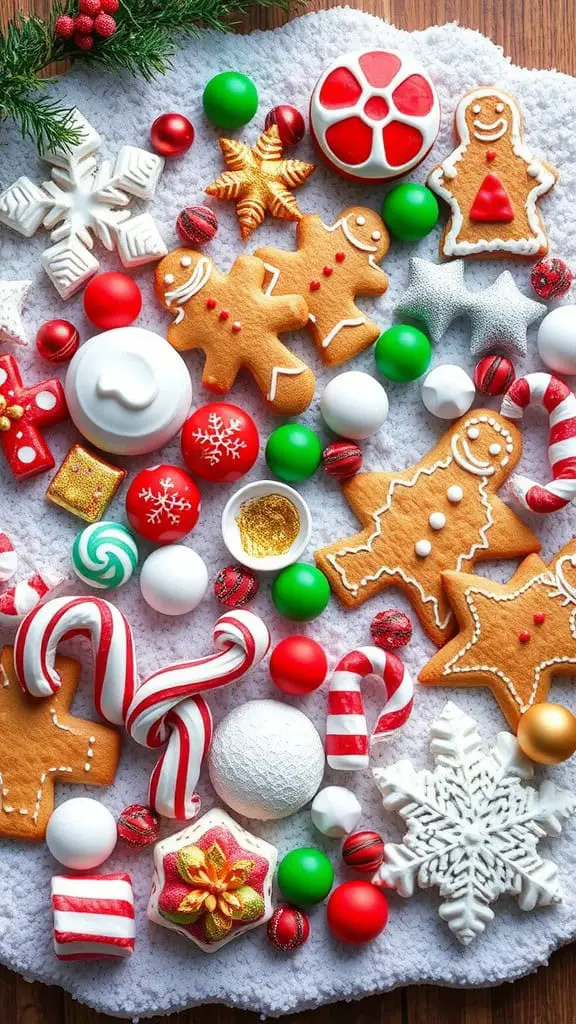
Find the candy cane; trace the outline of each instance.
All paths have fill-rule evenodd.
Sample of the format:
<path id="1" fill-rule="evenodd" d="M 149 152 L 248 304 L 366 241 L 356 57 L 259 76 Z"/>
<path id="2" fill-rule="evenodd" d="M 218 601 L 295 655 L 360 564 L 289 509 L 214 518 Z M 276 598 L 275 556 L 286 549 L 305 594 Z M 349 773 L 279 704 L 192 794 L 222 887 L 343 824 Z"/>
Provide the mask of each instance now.
<path id="1" fill-rule="evenodd" d="M 167 744 L 151 775 L 148 800 L 153 809 L 167 817 L 183 820 L 194 819 L 200 808 L 200 800 L 195 791 L 203 760 L 209 749 L 212 733 L 212 720 L 208 706 L 200 694 L 229 684 L 242 676 L 261 661 L 269 649 L 270 635 L 264 622 L 251 611 L 240 610 L 222 615 L 214 625 L 213 640 L 219 652 L 207 657 L 168 666 L 149 677 L 138 690 L 127 712 L 126 729 L 135 741 L 147 748 L 157 748 Z"/>
<path id="2" fill-rule="evenodd" d="M 62 581 L 62 577 L 54 574 L 44 572 L 43 574 L 35 573 L 13 585 L 0 596 L 0 626 L 16 628 L 27 614 L 56 586 Z"/>
<path id="3" fill-rule="evenodd" d="M 4 583 L 8 581 L 15 575 L 18 565 L 18 556 L 10 537 L 4 532 L 0 531 L 0 582 Z"/>
<path id="4" fill-rule="evenodd" d="M 516 380 L 505 395 L 501 408 L 502 415 L 513 420 L 521 419 L 525 408 L 531 405 L 541 405 L 549 415 L 548 454 L 554 481 L 542 486 L 530 479 L 520 475 L 512 476 L 509 483 L 510 491 L 523 507 L 538 513 L 549 513 L 563 508 L 576 498 L 576 397 L 565 383 L 548 373 L 532 373 Z"/>
<path id="5" fill-rule="evenodd" d="M 18 679 L 26 692 L 39 698 L 50 697 L 60 689 L 61 679 L 54 666 L 57 647 L 61 640 L 77 635 L 86 636 L 91 640 L 95 659 L 94 703 L 99 714 L 108 722 L 115 725 L 122 725 L 137 686 L 137 677 L 133 639 L 129 623 L 120 611 L 103 599 L 88 597 L 63 597 L 54 599 L 33 609 L 22 622 L 16 635 L 14 649 L 15 666 Z"/>
<path id="6" fill-rule="evenodd" d="M 361 690 L 362 679 L 374 673 L 382 678 L 386 694 L 386 703 L 376 722 L 370 742 L 377 742 L 404 725 L 412 712 L 414 688 L 412 678 L 401 660 L 394 654 L 373 646 L 367 646 L 356 649 L 344 656 L 338 664 L 331 678 L 328 696 L 328 709 L 325 746 L 328 764 L 331 768 L 343 771 L 359 771 L 368 767 L 370 746 Z"/>

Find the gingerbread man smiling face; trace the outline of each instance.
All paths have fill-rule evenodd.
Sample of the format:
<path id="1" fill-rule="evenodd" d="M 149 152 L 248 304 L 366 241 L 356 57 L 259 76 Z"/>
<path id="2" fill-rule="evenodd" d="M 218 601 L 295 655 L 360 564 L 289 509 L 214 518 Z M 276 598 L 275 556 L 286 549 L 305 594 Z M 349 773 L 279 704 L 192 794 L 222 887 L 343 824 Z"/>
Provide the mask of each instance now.
<path id="1" fill-rule="evenodd" d="M 457 118 L 464 119 L 468 133 L 469 140 L 473 139 L 483 144 L 492 145 L 505 137 L 508 145 L 513 145 L 512 139 L 519 137 L 521 126 L 520 114 L 517 106 L 511 99 L 501 92 L 485 92 L 481 90 L 477 90 L 463 99 L 457 112 Z"/>

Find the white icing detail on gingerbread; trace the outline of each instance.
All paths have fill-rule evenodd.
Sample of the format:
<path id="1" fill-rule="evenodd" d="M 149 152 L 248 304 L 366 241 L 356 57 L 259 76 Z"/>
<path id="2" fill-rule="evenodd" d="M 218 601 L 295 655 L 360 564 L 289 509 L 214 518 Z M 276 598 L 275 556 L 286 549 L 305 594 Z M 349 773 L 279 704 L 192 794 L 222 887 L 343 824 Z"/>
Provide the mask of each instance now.
<path id="1" fill-rule="evenodd" d="M 453 504 L 457 504 L 462 500 L 464 496 L 464 492 L 462 488 L 458 485 L 451 485 L 447 490 L 446 494 L 449 502 Z"/>
<path id="2" fill-rule="evenodd" d="M 469 439 L 474 440 L 478 439 L 480 432 L 478 427 L 472 427 L 467 430 L 467 435 Z"/>
<path id="3" fill-rule="evenodd" d="M 192 262 L 192 258 L 189 256 L 183 256 L 180 261 L 181 266 L 185 268 L 189 267 L 190 266 Z"/>
<path id="4" fill-rule="evenodd" d="M 473 107 L 472 109 L 474 114 L 478 115 L 481 111 L 481 105 L 477 102 Z"/>
<path id="5" fill-rule="evenodd" d="M 343 217 L 337 221 L 332 225 L 327 225 L 321 222 L 326 231 L 331 232 L 341 229 L 348 242 L 356 248 L 362 251 L 373 253 L 378 252 L 378 247 L 365 244 L 355 237 L 348 223 L 348 217 Z"/>
<path id="6" fill-rule="evenodd" d="M 415 543 L 414 548 L 416 555 L 421 558 L 425 558 L 430 554 L 432 550 L 432 546 L 431 542 L 425 539 L 420 539 Z"/>
<path id="7" fill-rule="evenodd" d="M 170 273 L 168 273 L 164 275 L 164 283 L 169 285 L 174 283 L 175 279 L 174 275 Z"/>
<path id="8" fill-rule="evenodd" d="M 61 774 L 71 774 L 73 771 L 72 767 L 62 766 L 57 767 L 52 767 L 48 769 L 41 774 L 39 788 L 36 795 L 36 800 L 32 817 L 32 819 L 36 825 L 38 818 L 43 795 L 43 788 L 48 775 L 56 773 Z"/>
<path id="9" fill-rule="evenodd" d="M 462 469 L 471 474 L 481 476 L 489 476 L 494 474 L 495 468 L 488 463 L 482 460 L 477 460 L 472 454 L 466 441 L 457 434 L 454 434 L 451 440 L 451 448 L 454 459 Z M 461 439 L 463 452 L 459 450 L 458 443 Z"/>
<path id="10" fill-rule="evenodd" d="M 331 343 L 339 332 L 346 327 L 354 327 L 363 325 L 366 321 L 366 317 L 361 317 L 355 318 L 344 319 L 338 322 L 331 330 L 322 341 L 322 348 L 324 349 L 328 348 Z"/>
<path id="11" fill-rule="evenodd" d="M 270 276 L 270 279 L 264 290 L 264 295 L 271 295 L 278 281 L 280 274 L 280 269 L 267 262 L 263 262 L 265 267 Z"/>
<path id="12" fill-rule="evenodd" d="M 380 240 L 381 236 L 381 232 L 379 231 L 373 231 L 371 235 L 372 240 L 376 241 Z"/>
<path id="13" fill-rule="evenodd" d="M 209 280 L 211 273 L 211 268 L 210 261 L 205 257 L 201 257 L 189 278 L 182 284 L 171 291 L 165 292 L 165 301 L 169 307 L 173 302 L 178 305 L 182 305 L 199 292 Z"/>
<path id="14" fill-rule="evenodd" d="M 267 396 L 268 401 L 272 402 L 275 400 L 277 389 L 278 377 L 282 375 L 300 375 L 306 368 L 305 366 L 288 368 L 276 366 L 272 369 L 270 390 Z"/>
<path id="15" fill-rule="evenodd" d="M 446 524 L 446 517 L 444 513 L 437 511 L 430 514 L 429 519 L 429 524 L 432 529 L 436 531 L 442 530 Z"/>
<path id="16" fill-rule="evenodd" d="M 356 224 L 359 226 L 364 226 L 366 222 L 366 218 L 362 216 L 358 216 L 357 218 L 356 216 Z"/>
<path id="17" fill-rule="evenodd" d="M 501 114 L 504 110 L 504 103 L 500 102 L 496 104 L 495 108 L 496 112 Z"/>
<path id="18" fill-rule="evenodd" d="M 58 720 L 57 713 L 55 708 L 51 707 L 50 712 L 53 724 L 55 727 L 67 732 L 73 732 L 73 730 L 68 726 L 62 723 Z"/>
<path id="19" fill-rule="evenodd" d="M 502 448 L 500 444 L 495 443 L 490 445 L 488 450 L 490 454 L 494 456 L 499 454 L 501 452 Z"/>
<path id="20" fill-rule="evenodd" d="M 486 124 L 478 120 L 473 121 L 475 130 L 474 137 L 480 141 L 486 142 L 497 141 L 505 135 L 509 127 L 507 119 L 500 118 L 490 124 Z"/>

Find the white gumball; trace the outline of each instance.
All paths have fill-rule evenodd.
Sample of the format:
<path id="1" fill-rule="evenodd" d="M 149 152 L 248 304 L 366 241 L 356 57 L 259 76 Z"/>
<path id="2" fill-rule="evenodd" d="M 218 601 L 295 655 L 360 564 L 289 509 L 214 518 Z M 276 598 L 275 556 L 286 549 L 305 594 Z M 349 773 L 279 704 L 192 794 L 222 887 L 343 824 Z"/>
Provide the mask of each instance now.
<path id="1" fill-rule="evenodd" d="M 317 830 L 327 837 L 339 839 L 352 832 L 358 824 L 361 816 L 361 805 L 354 793 L 345 787 L 335 786 L 330 786 L 324 788 L 317 793 L 312 803 L 311 810 L 312 821 Z"/>
<path id="2" fill-rule="evenodd" d="M 328 383 L 321 397 L 320 407 L 323 418 L 332 431 L 339 435 L 352 440 L 362 440 L 376 433 L 387 419 L 389 408 L 387 395 L 381 384 L 370 375 L 359 371 L 348 371 L 337 376 Z"/>
<path id="3" fill-rule="evenodd" d="M 202 601 L 208 585 L 208 573 L 205 563 L 198 554 L 186 546 L 173 544 L 155 550 L 146 559 L 142 567 L 140 578 L 140 586 L 142 595 L 147 604 L 156 611 L 164 615 L 173 616 L 186 614 L 194 610 Z"/>
<path id="4" fill-rule="evenodd" d="M 92 869 L 99 866 L 110 857 L 116 846 L 117 840 L 117 827 L 113 815 L 102 803 L 90 798 L 80 797 L 68 800 L 55 809 L 48 822 L 46 834 L 46 843 L 53 857 L 67 868 L 83 871 Z"/>
<path id="5" fill-rule="evenodd" d="M 576 304 L 567 304 L 558 307 L 547 314 L 541 323 L 538 331 L 537 340 L 538 351 L 542 361 L 549 369 L 562 374 L 576 374 Z"/>
<path id="6" fill-rule="evenodd" d="M 436 367 L 428 374 L 423 383 L 421 392 L 423 404 L 430 413 L 442 419 L 449 420 L 462 416 L 470 409 L 475 397 L 475 386 L 469 375 L 460 367 L 454 364 L 445 364 Z"/>

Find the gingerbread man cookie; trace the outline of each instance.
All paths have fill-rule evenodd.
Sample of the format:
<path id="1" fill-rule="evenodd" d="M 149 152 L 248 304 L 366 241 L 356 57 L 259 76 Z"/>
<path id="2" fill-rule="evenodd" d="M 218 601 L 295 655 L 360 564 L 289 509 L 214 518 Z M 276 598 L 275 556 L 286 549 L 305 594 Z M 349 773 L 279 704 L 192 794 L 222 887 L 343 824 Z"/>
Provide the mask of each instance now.
<path id="1" fill-rule="evenodd" d="M 24 693 L 15 673 L 12 647 L 4 647 L 0 657 L 0 835 L 12 838 L 41 841 L 44 837 L 47 824 L 54 807 L 54 788 L 57 781 L 95 785 L 109 785 L 114 781 L 120 757 L 121 739 L 119 732 L 110 727 L 73 717 L 69 712 L 80 677 L 80 665 L 69 658 L 56 658 L 56 669 L 62 681 L 61 687 L 49 700 L 39 700 Z"/>
<path id="2" fill-rule="evenodd" d="M 307 323 L 308 313 L 305 299 L 298 295 L 268 296 L 262 290 L 266 274 L 264 263 L 254 256 L 242 255 L 237 258 L 228 274 L 221 273 L 210 259 L 195 251 L 182 248 L 173 251 L 160 262 L 156 272 L 155 287 L 160 302 L 176 316 L 168 331 L 168 342 L 179 351 L 201 349 L 207 354 L 202 381 L 205 387 L 221 395 L 230 391 L 241 368 L 246 368 L 251 373 L 264 397 L 277 414 L 296 415 L 308 408 L 314 393 L 315 379 L 311 370 L 282 344 L 278 336 L 279 332 L 299 329 Z"/>
<path id="3" fill-rule="evenodd" d="M 538 199 L 552 188 L 558 178 L 558 170 L 533 155 L 523 140 L 522 118 L 516 100 L 495 87 L 484 87 L 468 93 L 458 105 L 455 117 L 455 128 L 460 144 L 440 165 L 433 169 L 428 178 L 428 186 L 450 205 L 450 215 L 440 243 L 440 254 L 450 257 L 461 256 L 513 256 L 534 258 L 547 253 L 548 243 L 543 223 L 536 204 Z"/>
<path id="4" fill-rule="evenodd" d="M 276 295 L 299 294 L 305 296 L 309 312 L 308 326 L 313 335 L 319 353 L 327 365 L 338 365 L 350 359 L 373 343 L 380 334 L 380 327 L 359 310 L 354 301 L 357 295 L 381 295 L 387 290 L 388 278 L 378 265 L 389 249 L 389 236 L 382 219 L 372 210 L 361 207 L 350 207 L 331 225 L 326 225 L 318 215 L 305 215 L 297 226 L 297 252 L 268 248 L 258 249 L 255 254 L 264 261 L 270 276 L 267 292 Z"/>
<path id="5" fill-rule="evenodd" d="M 316 552 L 316 562 L 328 577 L 334 592 L 346 606 L 354 607 L 393 584 L 407 592 L 428 635 L 439 646 L 453 634 L 455 626 L 450 606 L 441 584 L 442 571 L 470 569 L 477 560 L 515 557 L 540 550 L 540 541 L 495 494 L 521 458 L 521 433 L 508 421 L 492 411 L 479 410 L 456 421 L 433 449 L 418 464 L 398 473 L 363 473 L 342 484 L 345 496 L 365 528 L 358 534 Z"/>
<path id="6" fill-rule="evenodd" d="M 420 683 L 447 686 L 484 686 L 489 688 L 511 727 L 515 730 L 520 718 L 532 705 L 546 700 L 554 675 L 574 675 L 576 671 L 576 540 L 572 539 L 547 566 L 538 555 L 533 554 L 524 560 L 508 583 L 502 584 L 474 575 L 457 572 L 443 573 L 443 582 L 460 627 L 458 635 L 431 659 L 420 674 Z"/>

